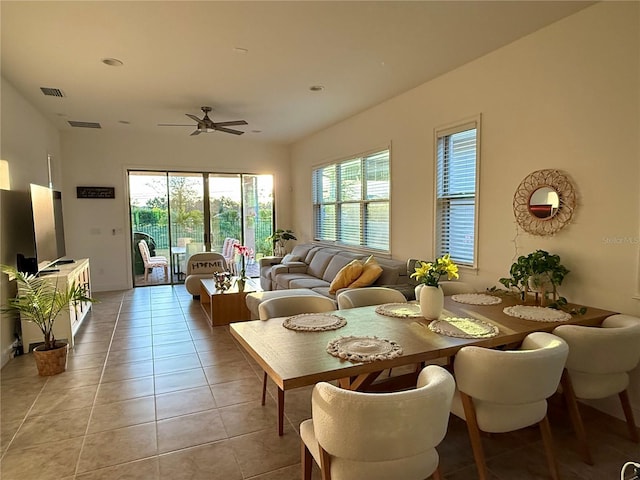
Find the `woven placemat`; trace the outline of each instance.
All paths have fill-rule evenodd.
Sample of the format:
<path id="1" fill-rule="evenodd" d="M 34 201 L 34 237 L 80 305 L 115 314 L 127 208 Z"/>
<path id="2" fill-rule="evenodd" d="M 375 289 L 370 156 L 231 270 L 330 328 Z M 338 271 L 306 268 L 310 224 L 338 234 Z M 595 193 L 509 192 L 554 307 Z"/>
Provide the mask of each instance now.
<path id="1" fill-rule="evenodd" d="M 347 324 L 347 320 L 342 317 L 333 314 L 313 313 L 308 313 L 306 314 L 301 314 L 290 317 L 284 320 L 283 325 L 286 328 L 298 331 L 324 331 L 335 330 L 341 328 Z"/>
<path id="2" fill-rule="evenodd" d="M 560 322 L 572 319 L 570 314 L 566 312 L 546 307 L 519 305 L 504 307 L 503 312 L 507 315 L 528 320 L 544 322 Z"/>
<path id="3" fill-rule="evenodd" d="M 419 304 L 413 303 L 390 303 L 386 304 L 383 304 L 376 307 L 375 312 L 385 316 L 399 318 L 423 318 L 421 313 Z"/>
<path id="4" fill-rule="evenodd" d="M 485 294 L 471 293 L 466 294 L 456 294 L 451 297 L 455 302 L 466 304 L 475 305 L 495 305 L 501 303 L 502 301 L 499 297 L 491 295 Z"/>
<path id="5" fill-rule="evenodd" d="M 498 327 L 490 323 L 478 319 L 470 318 L 449 317 L 435 320 L 430 323 L 428 327 L 433 332 L 447 336 L 461 338 L 490 338 L 498 335 L 499 331 Z"/>
<path id="6" fill-rule="evenodd" d="M 330 354 L 336 357 L 357 362 L 369 362 L 377 360 L 383 360 L 395 358 L 401 356 L 403 352 L 402 348 L 395 342 L 373 336 L 349 336 L 338 338 L 329 342 L 326 350 Z"/>

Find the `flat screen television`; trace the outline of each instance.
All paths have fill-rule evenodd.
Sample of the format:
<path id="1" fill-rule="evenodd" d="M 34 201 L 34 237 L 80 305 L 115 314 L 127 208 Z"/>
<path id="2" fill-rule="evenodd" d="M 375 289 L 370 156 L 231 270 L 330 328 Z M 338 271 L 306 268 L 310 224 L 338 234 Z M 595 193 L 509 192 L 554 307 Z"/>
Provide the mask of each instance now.
<path id="1" fill-rule="evenodd" d="M 39 272 L 51 267 L 66 254 L 62 213 L 62 201 L 60 192 L 40 185 L 31 184 L 31 199 L 35 244 L 35 250 Z"/>

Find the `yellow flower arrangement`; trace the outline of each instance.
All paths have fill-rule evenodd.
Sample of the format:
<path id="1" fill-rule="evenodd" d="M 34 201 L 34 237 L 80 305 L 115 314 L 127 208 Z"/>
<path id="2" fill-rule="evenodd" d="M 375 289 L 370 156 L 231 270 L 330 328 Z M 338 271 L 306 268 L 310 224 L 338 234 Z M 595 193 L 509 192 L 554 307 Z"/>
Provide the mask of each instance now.
<path id="1" fill-rule="evenodd" d="M 448 280 L 457 279 L 459 278 L 458 267 L 450 258 L 450 254 L 445 254 L 443 257 L 437 258 L 435 262 L 424 262 L 420 261 L 418 266 L 415 267 L 415 271 L 411 274 L 411 278 L 415 278 L 420 283 L 426 284 L 428 286 L 433 286 L 437 287 L 442 276 L 446 274 Z"/>

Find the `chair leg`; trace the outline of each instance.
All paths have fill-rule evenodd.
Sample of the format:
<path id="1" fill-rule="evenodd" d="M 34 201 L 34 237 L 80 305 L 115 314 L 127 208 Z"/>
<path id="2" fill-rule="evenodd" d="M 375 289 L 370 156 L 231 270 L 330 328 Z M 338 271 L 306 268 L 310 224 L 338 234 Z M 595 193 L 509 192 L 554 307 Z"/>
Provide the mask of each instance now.
<path id="1" fill-rule="evenodd" d="M 443 477 L 440 468 L 439 464 L 436 469 L 432 474 L 432 479 L 435 480 L 443 480 Z"/>
<path id="2" fill-rule="evenodd" d="M 584 462 L 590 465 L 593 465 L 593 461 L 590 452 L 587 439 L 586 431 L 579 411 L 577 399 L 574 392 L 569 372 L 564 368 L 561 379 L 561 383 L 565 400 L 569 414 L 578 442 L 579 452 Z"/>
<path id="3" fill-rule="evenodd" d="M 640 442 L 640 440 L 637 429 L 627 390 L 626 389 L 618 394 L 620 399 L 627 423 L 629 430 L 630 436 L 633 442 L 638 443 Z"/>
<path id="4" fill-rule="evenodd" d="M 265 406 L 266 401 L 267 381 L 267 374 L 265 371 L 263 374 L 263 381 L 262 394 L 261 405 Z"/>
<path id="5" fill-rule="evenodd" d="M 331 480 L 331 461 L 330 456 L 326 450 L 319 445 L 321 461 L 321 480 Z"/>
<path id="6" fill-rule="evenodd" d="M 145 269 L 144 278 L 145 282 L 149 281 L 148 280 L 148 276 L 149 270 L 145 265 L 145 267 L 144 271 Z"/>
<path id="7" fill-rule="evenodd" d="M 312 472 L 313 458 L 309 450 L 303 440 L 301 440 L 301 444 L 302 470 L 302 480 L 311 480 Z"/>
<path id="8" fill-rule="evenodd" d="M 488 480 L 488 475 L 486 463 L 480 435 L 480 430 L 477 423 L 477 419 L 475 409 L 472 398 L 468 395 L 462 392 L 460 392 L 462 402 L 473 454 L 477 469 L 479 480 Z"/>
<path id="9" fill-rule="evenodd" d="M 559 474 L 555 458 L 553 446 L 553 441 L 550 427 L 549 423 L 548 418 L 545 413 L 545 416 L 539 423 L 542 438 L 546 456 L 549 469 L 551 476 L 553 480 L 559 480 Z"/>

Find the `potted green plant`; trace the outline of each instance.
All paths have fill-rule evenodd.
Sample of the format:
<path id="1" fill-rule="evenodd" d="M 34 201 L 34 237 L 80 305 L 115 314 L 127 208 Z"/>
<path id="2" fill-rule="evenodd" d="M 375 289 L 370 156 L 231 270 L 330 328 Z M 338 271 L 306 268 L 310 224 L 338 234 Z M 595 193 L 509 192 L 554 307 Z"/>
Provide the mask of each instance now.
<path id="1" fill-rule="evenodd" d="M 273 246 L 274 255 L 281 256 L 285 254 L 286 250 L 286 245 L 287 241 L 292 240 L 298 240 L 292 230 L 286 229 L 278 229 L 273 232 L 273 234 L 267 237 L 266 240 L 271 242 Z"/>
<path id="2" fill-rule="evenodd" d="M 548 293 L 552 294 L 554 302 L 557 298 L 557 287 L 561 285 L 565 277 L 570 271 L 562 265 L 559 256 L 542 250 L 537 250 L 527 255 L 518 257 L 517 261 L 512 264 L 510 270 L 510 277 L 499 279 L 499 282 L 509 290 L 517 290 L 520 294 L 522 300 L 525 301 L 529 292 L 533 292 L 537 294 L 541 294 L 543 304 Z"/>
<path id="3" fill-rule="evenodd" d="M 7 307 L 2 308 L 2 312 L 18 312 L 22 319 L 36 324 L 43 334 L 43 344 L 36 347 L 33 352 L 39 375 L 44 376 L 54 375 L 65 371 L 68 346 L 67 343 L 56 341 L 53 331 L 54 324 L 58 315 L 62 310 L 80 302 L 92 302 L 96 301 L 86 294 L 84 286 L 74 283 L 67 286 L 63 289 L 59 287 L 57 282 L 37 275 L 21 272 L 11 266 L 1 265 L 0 268 L 2 272 L 8 275 L 10 280 L 16 279 L 17 285 L 17 293 L 15 297 L 8 300 Z"/>

